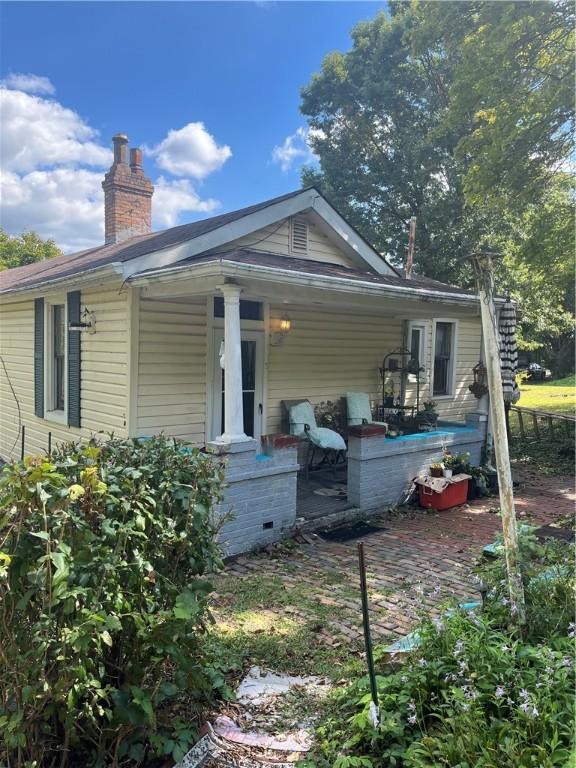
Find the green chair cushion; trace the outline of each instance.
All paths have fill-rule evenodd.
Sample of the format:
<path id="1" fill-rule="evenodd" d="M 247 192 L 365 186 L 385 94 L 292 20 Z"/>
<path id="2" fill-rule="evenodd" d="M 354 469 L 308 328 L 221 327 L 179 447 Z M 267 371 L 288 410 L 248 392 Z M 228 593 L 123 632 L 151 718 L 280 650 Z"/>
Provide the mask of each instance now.
<path id="1" fill-rule="evenodd" d="M 304 401 L 289 408 L 290 435 L 305 436 L 305 424 L 312 428 L 316 428 L 316 421 L 313 407 L 308 401 Z"/>
<path id="2" fill-rule="evenodd" d="M 372 423 L 372 417 L 369 397 L 367 393 L 346 393 L 348 425 L 351 426 L 360 425 L 364 423 Z"/>
<path id="3" fill-rule="evenodd" d="M 346 450 L 346 443 L 340 434 L 333 430 L 326 428 L 313 427 L 308 431 L 307 436 L 313 444 L 323 449 L 340 450 Z"/>

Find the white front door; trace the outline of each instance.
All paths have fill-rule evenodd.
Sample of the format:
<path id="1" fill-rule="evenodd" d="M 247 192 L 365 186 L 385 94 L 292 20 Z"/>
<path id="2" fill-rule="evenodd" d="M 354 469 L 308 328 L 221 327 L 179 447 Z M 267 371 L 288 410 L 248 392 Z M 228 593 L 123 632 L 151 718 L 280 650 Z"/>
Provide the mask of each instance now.
<path id="1" fill-rule="evenodd" d="M 242 379 L 242 388 L 244 431 L 246 435 L 258 439 L 262 436 L 263 420 L 263 385 L 264 351 L 264 333 L 260 331 L 249 331 L 241 330 Z M 224 333 L 222 329 L 215 329 L 213 343 L 213 378 L 211 432 L 212 440 L 222 434 L 224 425 L 224 372 L 220 363 L 220 353 L 224 340 Z"/>

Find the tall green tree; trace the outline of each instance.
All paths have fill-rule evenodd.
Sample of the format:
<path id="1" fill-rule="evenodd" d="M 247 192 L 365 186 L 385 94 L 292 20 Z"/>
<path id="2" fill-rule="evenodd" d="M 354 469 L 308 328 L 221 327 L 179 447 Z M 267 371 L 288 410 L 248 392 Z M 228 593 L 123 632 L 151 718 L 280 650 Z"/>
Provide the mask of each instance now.
<path id="1" fill-rule="evenodd" d="M 470 285 L 472 276 L 465 258 L 474 248 L 498 247 L 505 255 L 497 276 L 499 289 L 510 291 L 522 303 L 523 344 L 557 349 L 574 339 L 570 315 L 573 310 L 573 246 L 570 242 L 574 195 L 566 169 L 573 148 L 574 86 L 572 51 L 574 20 L 572 4 L 564 0 L 553 2 L 417 2 L 391 1 L 388 15 L 382 13 L 352 30 L 352 48 L 346 53 L 334 52 L 324 59 L 321 70 L 303 90 L 301 108 L 309 123 L 311 145 L 319 159 L 319 166 L 304 168 L 303 183 L 318 185 L 369 240 L 397 265 L 405 263 L 410 216 L 417 216 L 415 267 L 421 273 L 453 284 Z"/>
<path id="2" fill-rule="evenodd" d="M 442 122 L 447 108 L 454 67 L 447 58 L 431 53 L 414 55 L 411 40 L 419 19 L 411 5 L 391 4 L 392 17 L 381 13 L 372 21 L 361 23 L 352 31 L 353 47 L 348 53 L 333 52 L 323 60 L 322 69 L 302 91 L 302 112 L 308 116 L 312 146 L 320 161 L 320 169 L 308 168 L 303 172 L 303 182 L 317 184 L 368 239 L 398 265 L 404 262 L 407 243 L 407 225 L 411 216 L 417 216 L 416 268 L 423 273 L 452 282 L 464 277 L 464 256 L 476 238 L 468 233 L 476 228 L 470 217 L 465 217 L 461 173 L 454 153 L 462 132 L 446 130 Z"/>
<path id="3" fill-rule="evenodd" d="M 515 2 L 469 0 L 465 2 L 424 2 L 413 6 L 420 22 L 413 28 L 412 45 L 415 56 L 422 56 L 432 52 L 451 61 L 453 73 L 443 125 L 448 132 L 464 130 L 455 153 L 464 167 L 464 190 L 468 204 L 489 203 L 492 207 L 521 208 L 543 196 L 557 173 L 562 171 L 574 148 L 574 63 L 575 17 L 573 0 L 534 0 Z"/>
<path id="4" fill-rule="evenodd" d="M 557 374 L 567 373 L 574 368 L 575 292 L 576 247 L 574 223 L 576 210 L 571 178 L 567 174 L 558 177 L 539 203 L 528 206 L 520 216 L 510 215 L 511 234 L 503 238 L 498 245 L 503 257 L 498 269 L 497 283 L 517 301 L 520 318 L 518 340 L 520 349 L 533 351 L 535 357 L 544 359 Z"/>
<path id="5" fill-rule="evenodd" d="M 44 240 L 34 232 L 26 232 L 20 235 L 12 236 L 7 233 L 0 226 L 0 270 L 31 264 L 61 255 L 61 251 L 52 239 Z"/>

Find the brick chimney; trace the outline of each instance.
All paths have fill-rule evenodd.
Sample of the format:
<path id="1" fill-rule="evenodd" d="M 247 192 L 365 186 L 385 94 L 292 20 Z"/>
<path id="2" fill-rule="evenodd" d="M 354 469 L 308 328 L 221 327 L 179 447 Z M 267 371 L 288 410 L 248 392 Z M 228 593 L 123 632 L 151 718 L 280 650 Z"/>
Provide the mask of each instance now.
<path id="1" fill-rule="evenodd" d="M 117 134 L 113 137 L 114 157 L 113 164 L 105 176 L 102 184 L 105 201 L 105 244 L 117 243 L 133 236 L 151 232 L 151 200 L 154 190 L 152 183 L 145 175 L 142 164 L 142 149 L 132 148 L 130 152 L 130 166 L 127 162 L 127 153 L 128 137 L 124 134 Z"/>

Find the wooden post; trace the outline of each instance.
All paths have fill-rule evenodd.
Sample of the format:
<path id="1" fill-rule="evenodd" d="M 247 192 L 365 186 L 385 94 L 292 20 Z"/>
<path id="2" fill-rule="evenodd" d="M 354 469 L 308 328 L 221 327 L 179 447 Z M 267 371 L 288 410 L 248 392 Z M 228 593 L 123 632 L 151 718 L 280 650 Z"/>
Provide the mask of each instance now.
<path id="1" fill-rule="evenodd" d="M 504 545 L 512 613 L 515 619 L 522 625 L 525 621 L 525 606 L 523 586 L 519 564 L 518 535 L 513 494 L 513 484 L 511 472 L 507 434 L 496 317 L 493 295 L 493 286 L 492 265 L 490 257 L 482 254 L 476 254 L 471 258 L 475 270 L 480 301 L 482 326 L 485 352 L 496 463 L 498 478 Z"/>
<path id="2" fill-rule="evenodd" d="M 411 279 L 412 275 L 415 244 L 416 224 L 416 217 L 411 217 L 409 228 L 409 239 L 405 275 L 406 279 Z"/>
<path id="3" fill-rule="evenodd" d="M 538 417 L 536 413 L 533 413 L 532 415 L 534 432 L 537 440 L 540 440 L 540 436 L 538 422 Z"/>
<path id="4" fill-rule="evenodd" d="M 547 419 L 550 435 L 550 436 L 553 441 L 554 437 L 554 433 L 553 420 L 551 416 L 548 416 Z"/>
<path id="5" fill-rule="evenodd" d="M 519 425 L 521 438 L 523 440 L 525 440 L 525 433 L 522 410 L 518 409 L 516 411 L 518 418 Z"/>

